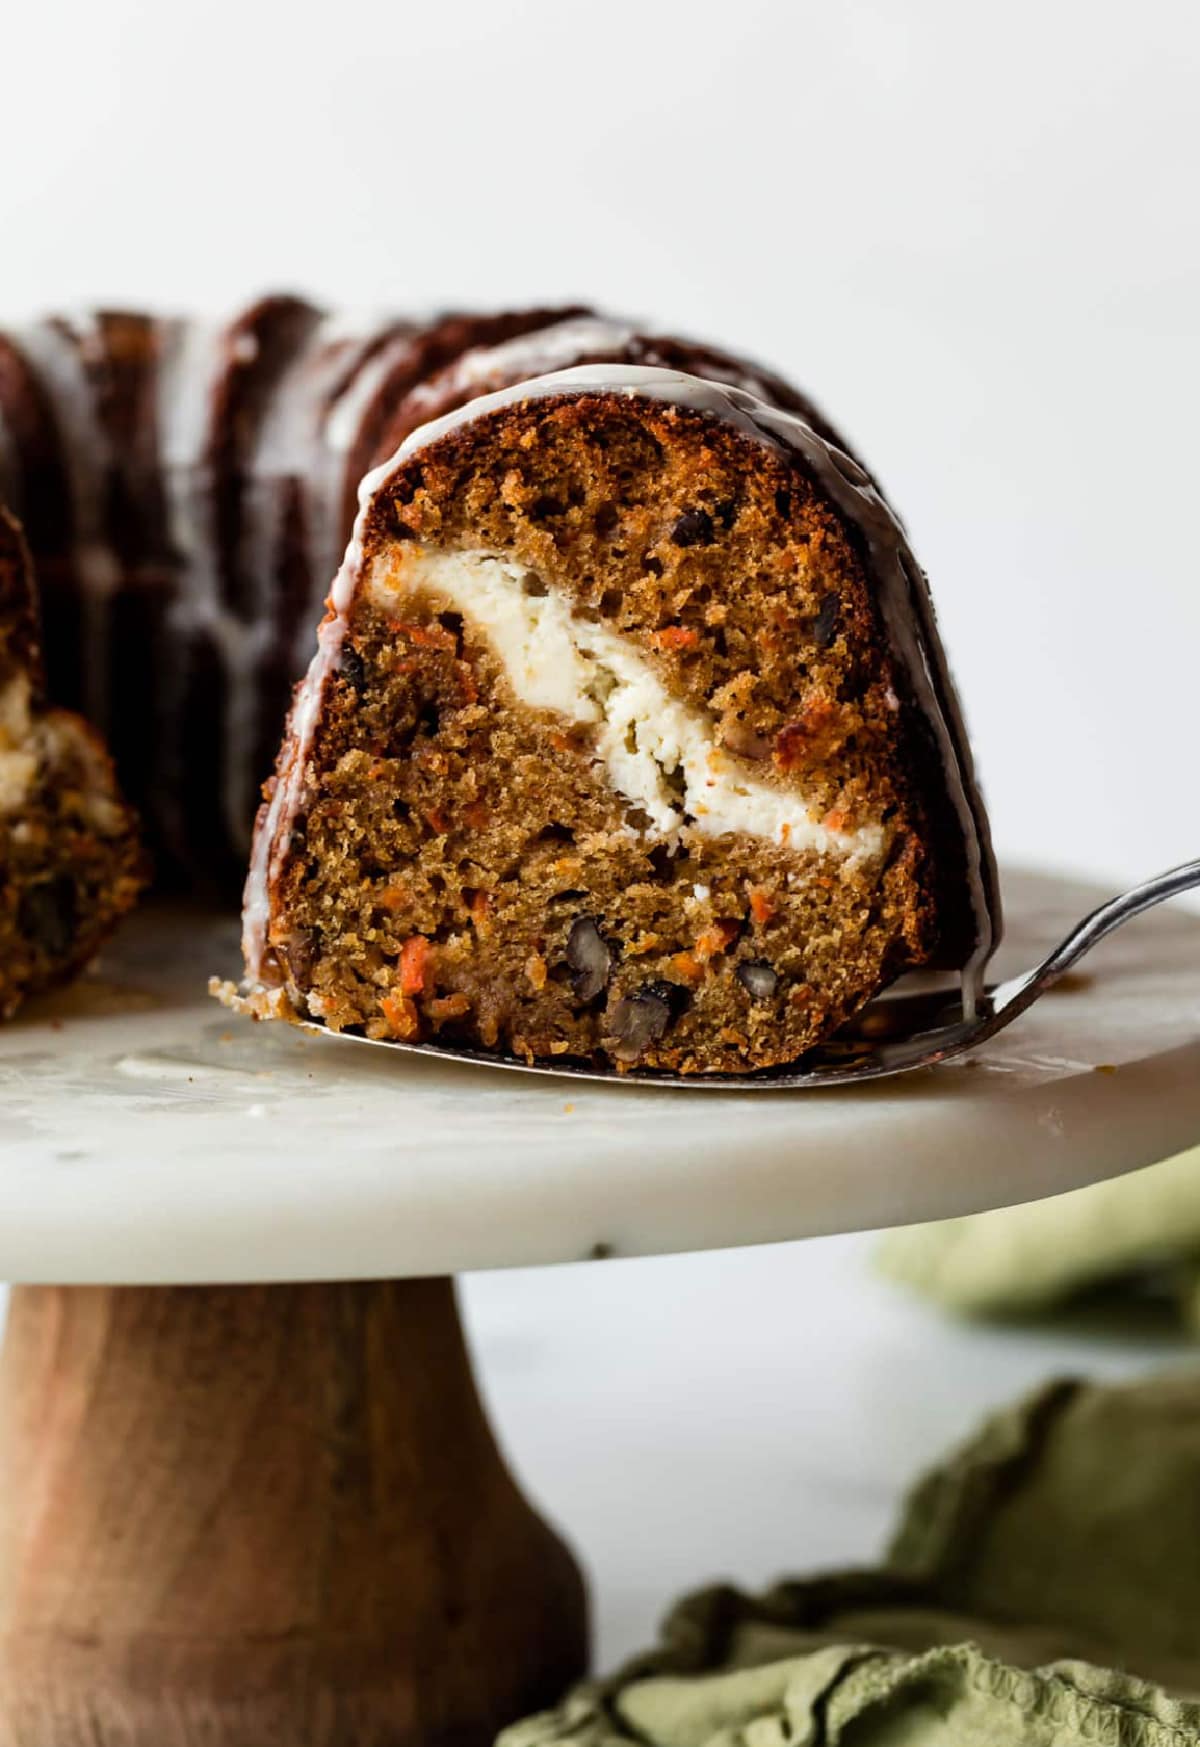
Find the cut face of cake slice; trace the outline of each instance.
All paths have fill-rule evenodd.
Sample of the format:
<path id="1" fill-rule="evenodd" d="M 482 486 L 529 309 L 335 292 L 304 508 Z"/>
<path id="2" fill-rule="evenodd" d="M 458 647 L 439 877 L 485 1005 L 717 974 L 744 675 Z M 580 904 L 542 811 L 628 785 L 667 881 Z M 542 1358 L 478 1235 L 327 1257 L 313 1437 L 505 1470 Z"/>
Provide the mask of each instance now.
<path id="1" fill-rule="evenodd" d="M 364 487 L 361 515 L 259 824 L 245 912 L 248 1004 L 255 1013 L 311 1018 L 377 1038 L 471 1046 L 523 1058 L 686 1073 L 741 1072 L 790 1063 L 833 1032 L 900 971 L 932 964 L 963 969 L 973 985 L 995 936 L 994 888 L 986 826 L 924 583 L 897 522 L 857 463 L 794 413 L 679 371 L 612 365 L 569 370 L 478 399 L 415 433 Z"/>
<path id="2" fill-rule="evenodd" d="M 132 904 L 142 884 L 141 856 L 133 815 L 120 798 L 108 757 L 94 732 L 77 716 L 44 706 L 31 571 L 18 523 L 0 507 L 0 1019 L 11 1015 L 24 997 L 68 978 L 87 963 L 117 920 Z"/>

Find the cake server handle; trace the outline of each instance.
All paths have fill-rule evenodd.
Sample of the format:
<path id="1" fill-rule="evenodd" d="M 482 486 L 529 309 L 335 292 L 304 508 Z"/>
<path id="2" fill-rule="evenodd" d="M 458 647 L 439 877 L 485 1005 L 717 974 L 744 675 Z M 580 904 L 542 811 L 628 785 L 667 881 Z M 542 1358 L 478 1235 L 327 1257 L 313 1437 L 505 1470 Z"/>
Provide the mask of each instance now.
<path id="1" fill-rule="evenodd" d="M 1200 860 L 1189 861 L 1152 877 L 1109 900 L 1084 917 L 1038 965 L 995 986 L 990 993 L 990 1009 L 1006 1023 L 1015 1018 L 1109 934 L 1145 912 L 1174 897 L 1200 887 Z"/>

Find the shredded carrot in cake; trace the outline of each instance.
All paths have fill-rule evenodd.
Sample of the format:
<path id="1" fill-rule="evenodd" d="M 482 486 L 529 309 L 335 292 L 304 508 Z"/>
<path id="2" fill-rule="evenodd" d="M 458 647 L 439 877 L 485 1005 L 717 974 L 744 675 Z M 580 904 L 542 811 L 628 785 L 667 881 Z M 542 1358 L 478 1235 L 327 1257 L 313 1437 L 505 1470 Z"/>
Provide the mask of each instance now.
<path id="1" fill-rule="evenodd" d="M 414 1001 L 403 995 L 388 994 L 381 998 L 380 1009 L 391 1030 L 392 1035 L 404 1042 L 416 1037 L 419 1031 L 419 1017 Z"/>
<path id="2" fill-rule="evenodd" d="M 685 951 L 673 955 L 671 962 L 673 970 L 686 981 L 692 983 L 699 983 L 705 975 L 704 966 L 693 953 Z"/>
<path id="3" fill-rule="evenodd" d="M 424 936 L 415 935 L 405 942 L 400 955 L 400 986 L 403 994 L 409 996 L 421 995 L 428 988 L 430 943 Z"/>
<path id="4" fill-rule="evenodd" d="M 751 914 L 755 923 L 761 926 L 769 922 L 777 913 L 777 907 L 765 889 L 758 887 L 750 887 L 748 894 Z"/>
<path id="5" fill-rule="evenodd" d="M 737 938 L 740 932 L 740 924 L 730 919 L 719 919 L 697 937 L 695 944 L 695 951 L 698 958 L 705 961 L 725 951 Z"/>
<path id="6" fill-rule="evenodd" d="M 453 634 L 440 624 L 426 625 L 395 619 L 389 619 L 388 624 L 390 630 L 419 646 L 452 649 L 457 649 L 457 643 Z"/>
<path id="7" fill-rule="evenodd" d="M 656 648 L 671 650 L 678 650 L 697 647 L 699 643 L 699 633 L 693 628 L 676 625 L 670 625 L 649 634 L 649 641 Z"/>

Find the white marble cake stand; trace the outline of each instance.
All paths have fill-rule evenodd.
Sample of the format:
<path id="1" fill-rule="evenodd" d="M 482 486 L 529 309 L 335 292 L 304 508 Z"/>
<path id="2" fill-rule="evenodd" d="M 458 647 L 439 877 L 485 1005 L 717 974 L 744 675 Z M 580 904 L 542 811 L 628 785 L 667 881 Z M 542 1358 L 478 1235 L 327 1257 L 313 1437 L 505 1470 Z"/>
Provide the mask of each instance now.
<path id="1" fill-rule="evenodd" d="M 174 911 L 144 912 L 77 989 L 36 1005 L 0 1033 L 0 1277 L 17 1281 L 0 1371 L 0 1747 L 294 1746 L 482 1747 L 499 1723 L 550 1699 L 583 1665 L 586 1604 L 572 1557 L 521 1498 L 495 1448 L 470 1377 L 448 1276 L 465 1269 L 761 1242 L 938 1216 L 1054 1193 L 1168 1156 L 1200 1140 L 1200 917 L 1175 907 L 1147 917 L 1100 947 L 1083 971 L 973 1059 L 861 1090 L 704 1094 L 541 1078 L 406 1056 L 230 1018 L 203 994 L 207 973 L 235 970 L 234 927 Z M 1103 894 L 1069 883 L 1024 875 L 1007 881 L 1010 927 L 1002 971 L 1033 960 Z"/>

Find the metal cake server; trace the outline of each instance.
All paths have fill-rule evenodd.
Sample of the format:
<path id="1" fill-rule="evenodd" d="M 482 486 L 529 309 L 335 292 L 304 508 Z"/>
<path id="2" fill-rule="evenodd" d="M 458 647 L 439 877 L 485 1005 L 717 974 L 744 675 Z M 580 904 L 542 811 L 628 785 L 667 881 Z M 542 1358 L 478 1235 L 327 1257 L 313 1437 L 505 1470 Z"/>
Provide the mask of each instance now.
<path id="1" fill-rule="evenodd" d="M 368 1039 L 352 1032 L 331 1033 L 317 1021 L 302 1022 L 305 1030 L 386 1049 L 558 1078 L 579 1078 L 615 1085 L 650 1085 L 682 1090 L 813 1090 L 896 1076 L 952 1059 L 993 1037 L 1021 1015 L 1104 938 L 1129 921 L 1169 899 L 1200 886 L 1200 860 L 1193 860 L 1146 880 L 1088 913 L 1037 965 L 1009 979 L 987 986 L 972 1017 L 965 1016 L 960 993 L 945 987 L 908 992 L 901 985 L 872 1002 L 849 1027 L 790 1066 L 743 1075 L 675 1075 L 632 1068 L 622 1073 L 578 1064 L 530 1063 L 469 1048 Z"/>

